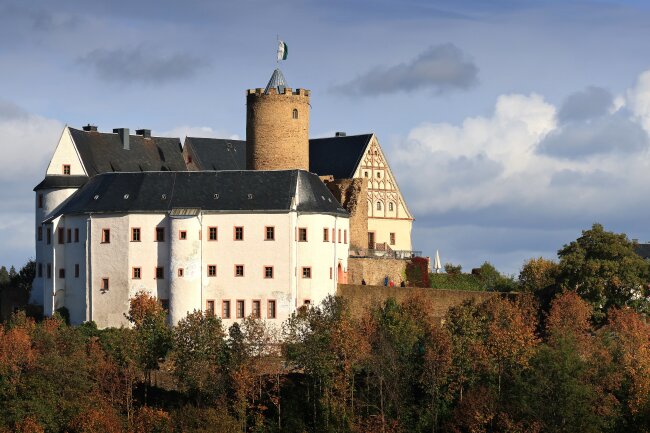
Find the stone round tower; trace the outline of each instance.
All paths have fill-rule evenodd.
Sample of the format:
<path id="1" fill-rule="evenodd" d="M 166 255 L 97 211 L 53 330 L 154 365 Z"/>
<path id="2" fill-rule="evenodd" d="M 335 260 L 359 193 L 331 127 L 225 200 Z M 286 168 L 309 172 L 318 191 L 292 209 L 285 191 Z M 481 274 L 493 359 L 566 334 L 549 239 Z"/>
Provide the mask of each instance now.
<path id="1" fill-rule="evenodd" d="M 309 122 L 310 108 L 309 101 L 310 91 L 303 89 L 292 90 L 286 86 L 285 80 L 280 70 L 276 69 L 265 89 L 248 89 L 247 96 L 246 156 L 248 170 L 274 170 L 297 169 L 309 170 Z"/>

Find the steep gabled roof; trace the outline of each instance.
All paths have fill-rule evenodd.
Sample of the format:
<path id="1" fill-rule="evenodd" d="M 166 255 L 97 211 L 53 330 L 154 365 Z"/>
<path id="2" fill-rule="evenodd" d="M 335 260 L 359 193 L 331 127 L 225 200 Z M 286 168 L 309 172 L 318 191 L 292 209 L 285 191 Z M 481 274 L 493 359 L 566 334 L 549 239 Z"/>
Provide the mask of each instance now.
<path id="1" fill-rule="evenodd" d="M 193 156 L 195 165 L 202 170 L 246 170 L 246 142 L 241 140 L 237 140 L 206 138 L 186 137 L 184 145 L 190 150 Z"/>
<path id="2" fill-rule="evenodd" d="M 168 172 L 106 173 L 93 177 L 58 209 L 49 216 L 47 221 L 66 214 L 110 213 L 166 212 L 179 208 L 201 209 L 205 211 L 244 212 L 289 212 L 293 202 L 297 203 L 297 212 L 316 213 L 349 216 L 316 175 L 300 170 L 281 171 L 200 171 Z"/>
<path id="3" fill-rule="evenodd" d="M 310 171 L 322 176 L 328 175 L 332 175 L 337 179 L 352 178 L 358 165 L 362 159 L 363 153 L 371 139 L 372 134 L 361 135 L 323 138 L 309 140 L 309 151 Z"/>
<path id="4" fill-rule="evenodd" d="M 102 173 L 113 172 L 156 171 L 162 170 L 177 171 L 185 171 L 186 167 L 182 154 L 181 144 L 179 138 L 154 137 L 148 138 L 138 135 L 129 135 L 129 150 L 125 150 L 118 135 L 113 133 L 90 132 L 69 128 L 70 133 L 74 141 L 85 168 L 89 177 Z"/>

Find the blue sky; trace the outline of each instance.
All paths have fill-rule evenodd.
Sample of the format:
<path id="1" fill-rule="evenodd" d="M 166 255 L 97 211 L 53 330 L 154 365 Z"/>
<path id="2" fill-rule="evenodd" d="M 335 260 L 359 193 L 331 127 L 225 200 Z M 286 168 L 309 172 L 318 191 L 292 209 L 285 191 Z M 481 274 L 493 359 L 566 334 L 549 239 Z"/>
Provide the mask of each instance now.
<path id="1" fill-rule="evenodd" d="M 438 248 L 443 262 L 461 263 L 467 271 L 487 260 L 505 272 L 517 274 L 524 260 L 537 256 L 554 257 L 557 250 L 595 222 L 643 241 L 650 241 L 649 208 L 645 195 L 650 179 L 650 44 L 650 8 L 643 1 L 348 1 L 120 1 L 4 1 L 0 3 L 0 132 L 5 153 L 0 166 L 0 264 L 21 266 L 33 253 L 33 186 L 40 181 L 63 126 L 93 123 L 106 132 L 116 127 L 149 128 L 156 134 L 245 137 L 245 89 L 264 86 L 273 70 L 277 34 L 289 44 L 289 59 L 281 65 L 289 86 L 312 89 L 311 135 L 317 137 L 345 130 L 348 134 L 376 132 L 415 217 L 414 246 L 432 256 Z"/>

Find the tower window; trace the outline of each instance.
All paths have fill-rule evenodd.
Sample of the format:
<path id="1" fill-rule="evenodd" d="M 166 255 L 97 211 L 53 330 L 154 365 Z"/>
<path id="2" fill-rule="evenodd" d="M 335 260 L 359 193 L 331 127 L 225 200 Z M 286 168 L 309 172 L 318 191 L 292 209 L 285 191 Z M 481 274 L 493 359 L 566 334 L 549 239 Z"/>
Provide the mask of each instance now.
<path id="1" fill-rule="evenodd" d="M 393 202 L 389 202 L 389 211 L 393 212 L 392 211 L 394 210 L 394 206 Z"/>
<path id="2" fill-rule="evenodd" d="M 376 207 L 377 210 L 380 211 L 382 210 L 382 207 L 381 202 L 378 201 Z"/>
<path id="3" fill-rule="evenodd" d="M 292 118 L 294 119 L 298 119 L 298 110 L 294 108 L 292 112 Z"/>
<path id="4" fill-rule="evenodd" d="M 70 175 L 71 173 L 70 165 L 66 165 L 68 164 L 64 165 L 63 166 L 63 174 L 66 175 Z"/>

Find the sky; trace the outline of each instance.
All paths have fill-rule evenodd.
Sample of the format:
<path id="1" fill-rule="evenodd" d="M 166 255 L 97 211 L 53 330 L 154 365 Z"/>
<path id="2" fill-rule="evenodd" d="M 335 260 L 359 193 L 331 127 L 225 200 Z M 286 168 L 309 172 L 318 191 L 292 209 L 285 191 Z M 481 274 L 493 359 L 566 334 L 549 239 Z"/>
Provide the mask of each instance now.
<path id="1" fill-rule="evenodd" d="M 0 137 L 3 154 L 0 163 L 0 264 L 20 266 L 34 254 L 34 186 L 40 182 L 64 126 L 98 125 L 100 132 L 120 127 L 152 129 L 154 135 L 245 138 L 245 89 L 265 86 L 275 66 L 277 35 L 287 43 L 289 56 L 281 65 L 289 86 L 311 89 L 311 137 L 323 137 L 344 130 L 348 135 L 375 132 L 415 219 L 413 231 L 414 248 L 432 257 L 438 249 L 443 263 L 460 264 L 468 271 L 488 260 L 504 273 L 517 275 L 524 261 L 533 257 L 555 258 L 558 250 L 596 222 L 643 242 L 650 241 L 650 200 L 646 200 L 650 176 L 650 4 L 646 1 L 461 0 L 437 1 L 409 0 L 313 0 L 239 1 L 191 0 L 33 1 L 0 0 Z"/>

